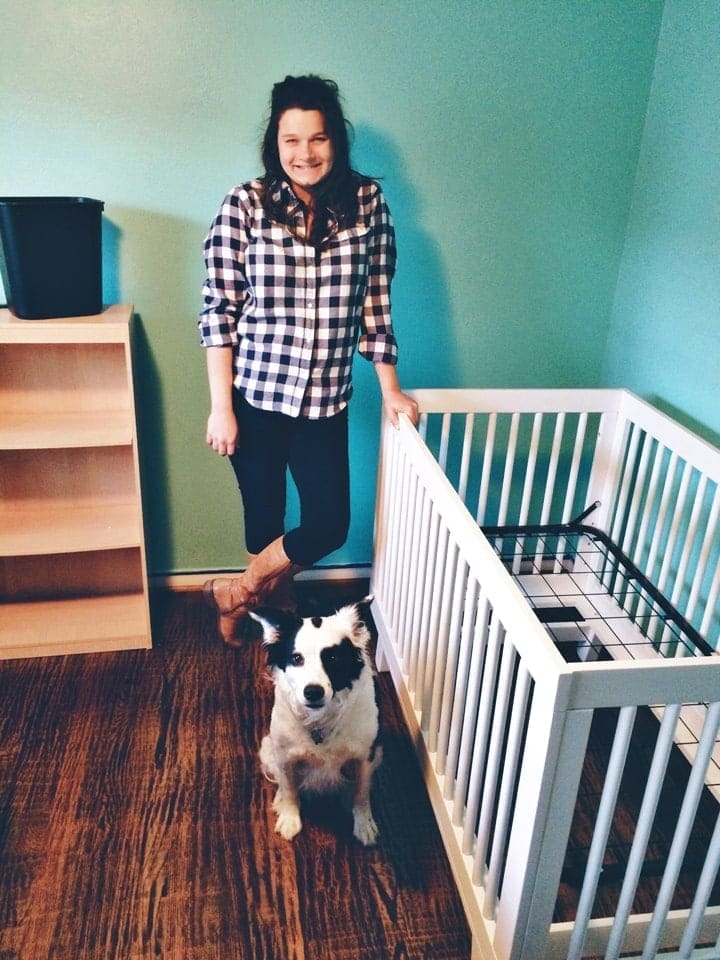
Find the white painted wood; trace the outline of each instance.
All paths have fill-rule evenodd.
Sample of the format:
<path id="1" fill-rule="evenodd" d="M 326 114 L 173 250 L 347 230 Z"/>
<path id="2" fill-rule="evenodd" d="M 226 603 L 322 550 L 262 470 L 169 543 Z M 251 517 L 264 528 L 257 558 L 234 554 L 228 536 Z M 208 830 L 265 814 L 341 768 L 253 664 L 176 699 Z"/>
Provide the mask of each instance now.
<path id="1" fill-rule="evenodd" d="M 465 427 L 463 437 L 461 462 L 458 486 L 458 494 L 463 503 L 466 503 L 468 477 L 472 453 L 472 441 L 474 425 L 474 418 L 473 414 L 467 414 L 465 418 Z"/>
<path id="2" fill-rule="evenodd" d="M 663 730 L 632 856 L 642 866 L 643 842 L 674 736 L 698 772 L 703 762 L 695 733 L 707 708 L 682 704 L 714 703 L 720 689 L 720 657 L 662 659 L 626 617 L 627 610 L 654 630 L 656 617 L 645 597 L 621 590 L 616 600 L 591 597 L 603 617 L 621 616 L 630 625 L 612 624 L 618 638 L 614 662 L 566 663 L 528 605 L 521 572 L 513 579 L 464 506 L 470 476 L 479 477 L 477 518 L 497 513 L 510 524 L 531 516 L 531 503 L 542 501 L 541 520 L 552 521 L 553 504 L 561 503 L 566 519 L 574 515 L 590 452 L 592 459 L 587 501 L 602 501 L 587 522 L 616 530 L 636 561 L 655 577 L 662 568 L 669 592 L 705 622 L 712 623 L 718 594 L 714 532 L 718 523 L 720 455 L 626 391 L 415 391 L 421 406 L 421 431 L 415 431 L 404 417 L 387 446 L 402 466 L 392 466 L 384 449 L 378 498 L 393 515 L 377 518 L 377 614 L 380 644 L 388 643 L 388 665 L 414 725 L 436 812 L 471 922 L 476 954 L 481 940 L 496 960 L 557 955 L 557 944 L 571 945 L 576 956 L 618 937 L 627 949 L 643 952 L 652 918 L 621 917 L 619 927 L 587 920 L 586 909 L 577 931 L 550 922 L 590 719 L 596 707 L 619 706 L 629 719 L 638 705 L 654 704 Z M 586 896 L 590 898 L 621 770 L 625 736 L 618 734 L 618 759 L 607 784 Z M 677 949 L 689 913 L 664 911 L 659 943 L 664 950 Z M 459 462 L 458 495 L 423 442 L 430 418 L 441 417 L 432 429 L 443 464 Z M 590 551 L 587 571 L 562 598 L 582 609 L 601 553 Z M 537 467 L 545 423 L 553 444 L 543 478 Z M 473 465 L 472 437 L 477 430 L 486 437 L 480 465 Z M 683 482 L 694 497 L 678 518 L 673 513 Z M 532 713 L 523 745 L 518 736 L 527 692 Z M 708 747 L 707 779 L 720 778 L 714 743 Z M 705 909 L 692 923 L 705 936 L 714 914 Z M 676 541 L 679 564 L 668 561 L 669 538 Z M 492 477 L 492 460 L 502 464 L 502 478 Z M 389 475 L 400 496 L 386 494 Z M 454 424 L 454 415 L 465 416 L 464 431 Z M 602 638 L 602 628 L 593 622 L 593 637 Z M 687 587 L 669 580 L 679 572 Z M 517 663 L 520 684 L 510 684 Z M 633 890 L 632 870 L 623 890 Z M 699 571 L 705 586 L 692 581 Z"/>
<path id="3" fill-rule="evenodd" d="M 623 776 L 636 711 L 635 707 L 624 707 L 620 714 L 609 761 L 607 774 L 598 811 L 574 925 L 567 953 L 567 960 L 581 960 L 599 880 L 603 869 L 603 859 Z"/>
<path id="4" fill-rule="evenodd" d="M 708 852 L 698 883 L 697 891 L 679 947 L 679 955 L 687 960 L 691 955 L 698 941 L 700 932 L 708 906 L 712 888 L 720 866 L 720 814 L 716 821 Z"/>

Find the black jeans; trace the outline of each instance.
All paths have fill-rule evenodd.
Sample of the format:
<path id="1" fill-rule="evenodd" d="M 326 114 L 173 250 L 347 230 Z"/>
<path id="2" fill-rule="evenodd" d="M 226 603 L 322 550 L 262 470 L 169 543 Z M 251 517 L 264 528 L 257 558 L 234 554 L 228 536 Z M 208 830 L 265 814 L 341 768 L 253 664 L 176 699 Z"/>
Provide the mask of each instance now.
<path id="1" fill-rule="evenodd" d="M 260 410 L 249 405 L 238 391 L 233 390 L 233 402 L 238 424 L 238 446 L 230 460 L 235 473 L 243 502 L 247 550 L 255 555 L 275 539 L 284 535 L 284 549 L 290 560 L 303 567 L 310 566 L 343 544 L 347 537 L 350 519 L 349 465 L 348 458 L 348 408 L 333 417 L 313 420 Z M 288 468 L 298 491 L 300 506 L 300 525 L 285 534 L 286 488 Z"/>

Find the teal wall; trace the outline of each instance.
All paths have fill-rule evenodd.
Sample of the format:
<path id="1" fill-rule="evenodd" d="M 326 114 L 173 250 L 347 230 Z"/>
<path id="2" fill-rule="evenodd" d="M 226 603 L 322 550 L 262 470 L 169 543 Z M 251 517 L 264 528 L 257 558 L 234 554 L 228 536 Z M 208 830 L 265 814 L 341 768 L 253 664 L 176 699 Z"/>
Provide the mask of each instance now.
<path id="1" fill-rule="evenodd" d="M 190 571 L 243 565 L 242 524 L 229 468 L 203 445 L 208 390 L 195 326 L 202 278 L 201 241 L 226 189 L 258 172 L 258 144 L 270 86 L 288 72 L 317 72 L 337 79 L 356 130 L 355 165 L 382 179 L 397 223 L 400 260 L 393 301 L 404 386 L 600 385 L 606 343 L 612 359 L 618 351 L 608 330 L 631 206 L 640 243 L 644 219 L 631 204 L 639 155 L 654 154 L 649 129 L 642 140 L 663 13 L 659 0 L 223 0 L 26 0 L 4 10 L 0 86 L 2 195 L 84 195 L 105 200 L 105 298 L 134 303 L 138 316 L 137 379 L 150 572 Z M 370 560 L 379 405 L 374 375 L 366 363 L 358 360 L 351 424 L 354 519 L 348 544 L 327 563 L 361 563 Z M 674 3 L 659 66 L 671 74 L 683 48 L 673 48 L 674 31 L 709 17 L 701 3 Z M 691 383 L 674 400 L 698 417 L 705 402 Z M 634 303 L 621 288 L 613 315 L 618 329 Z M 638 274 L 627 247 L 621 267 L 626 288 Z M 625 375 L 611 358 L 607 377 Z M 695 324 L 687 310 L 679 321 Z"/>
<path id="2" fill-rule="evenodd" d="M 628 386 L 715 443 L 720 445 L 720 4 L 714 0 L 667 0 L 665 10 L 630 216 L 613 311 L 603 378 L 608 384 Z"/>

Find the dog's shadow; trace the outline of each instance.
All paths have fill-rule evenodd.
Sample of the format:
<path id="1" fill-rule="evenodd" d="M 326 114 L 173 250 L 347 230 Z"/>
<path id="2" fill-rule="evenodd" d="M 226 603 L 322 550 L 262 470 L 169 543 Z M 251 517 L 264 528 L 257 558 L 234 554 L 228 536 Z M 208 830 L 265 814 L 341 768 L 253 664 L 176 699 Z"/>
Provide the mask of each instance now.
<path id="1" fill-rule="evenodd" d="M 419 766 L 407 731 L 388 728 L 387 707 L 383 729 L 383 762 L 375 775 L 372 794 L 373 809 L 379 829 L 378 851 L 393 869 L 398 887 L 413 890 L 426 890 L 444 860 L 444 849 Z"/>
<path id="2" fill-rule="evenodd" d="M 384 757 L 374 776 L 371 797 L 373 813 L 379 829 L 379 837 L 375 846 L 364 847 L 354 838 L 350 794 L 340 791 L 318 794 L 304 794 L 301 803 L 303 830 L 295 842 L 300 849 L 315 852 L 322 860 L 326 855 L 353 863 L 352 872 L 365 868 L 373 885 L 380 884 L 384 890 L 383 899 L 389 909 L 400 891 L 427 892 L 436 881 L 439 869 L 443 869 L 443 848 L 419 767 L 407 735 L 404 731 L 384 729 L 382 738 Z M 268 790 L 268 804 L 272 794 Z"/>

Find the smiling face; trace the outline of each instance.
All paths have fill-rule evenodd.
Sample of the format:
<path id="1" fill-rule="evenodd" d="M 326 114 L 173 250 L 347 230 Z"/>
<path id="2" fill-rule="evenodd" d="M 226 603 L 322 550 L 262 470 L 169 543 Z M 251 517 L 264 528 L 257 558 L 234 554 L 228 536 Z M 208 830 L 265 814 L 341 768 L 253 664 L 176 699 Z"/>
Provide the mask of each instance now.
<path id="1" fill-rule="evenodd" d="M 278 125 L 278 148 L 280 163 L 298 198 L 308 205 L 312 204 L 312 192 L 331 172 L 334 160 L 334 150 L 332 142 L 327 132 L 324 116 L 320 111 L 291 108 L 281 114 Z"/>

